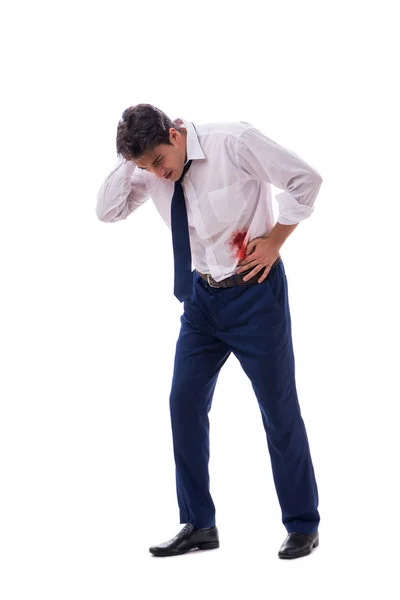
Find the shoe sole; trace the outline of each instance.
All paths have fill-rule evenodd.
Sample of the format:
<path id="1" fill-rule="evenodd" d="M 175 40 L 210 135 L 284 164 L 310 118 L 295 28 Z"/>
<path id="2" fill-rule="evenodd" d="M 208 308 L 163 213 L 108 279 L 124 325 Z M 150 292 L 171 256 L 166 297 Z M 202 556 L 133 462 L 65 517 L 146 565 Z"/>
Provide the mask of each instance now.
<path id="1" fill-rule="evenodd" d="M 313 544 L 311 548 L 299 554 L 294 555 L 290 555 L 278 553 L 279 558 L 284 559 L 294 559 L 306 556 L 311 554 L 312 550 L 318 546 L 319 544 L 319 539 L 317 539 Z"/>
<path id="2" fill-rule="evenodd" d="M 190 546 L 181 551 L 177 552 L 161 553 L 154 552 L 150 550 L 150 552 L 153 556 L 162 557 L 181 555 L 186 553 L 192 550 L 197 548 L 200 550 L 209 550 L 219 548 L 219 541 L 215 541 L 213 542 L 207 542 Z"/>

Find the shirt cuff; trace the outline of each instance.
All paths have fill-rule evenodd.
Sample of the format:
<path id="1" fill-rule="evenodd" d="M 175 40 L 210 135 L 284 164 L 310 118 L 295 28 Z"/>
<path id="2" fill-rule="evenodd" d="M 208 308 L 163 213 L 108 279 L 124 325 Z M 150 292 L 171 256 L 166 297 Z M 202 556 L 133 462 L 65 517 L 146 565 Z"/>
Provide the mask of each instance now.
<path id="1" fill-rule="evenodd" d="M 276 195 L 275 197 L 279 205 L 279 213 L 277 220 L 280 224 L 289 225 L 296 224 L 310 216 L 314 210 L 314 206 L 309 206 L 298 202 L 290 192 L 285 191 Z"/>

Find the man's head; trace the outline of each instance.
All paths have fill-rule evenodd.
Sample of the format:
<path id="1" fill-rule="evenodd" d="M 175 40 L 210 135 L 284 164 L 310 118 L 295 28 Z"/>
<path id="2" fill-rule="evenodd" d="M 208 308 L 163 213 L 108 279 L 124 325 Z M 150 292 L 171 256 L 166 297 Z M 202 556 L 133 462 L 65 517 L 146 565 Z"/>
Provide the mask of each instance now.
<path id="1" fill-rule="evenodd" d="M 169 119 L 167 115 L 157 108 L 148 104 L 139 104 L 125 110 L 118 125 L 116 145 L 118 154 L 127 160 L 135 163 L 138 167 L 153 173 L 161 178 L 165 178 L 171 181 L 176 181 L 181 177 L 186 159 L 186 129 L 180 127 Z"/>

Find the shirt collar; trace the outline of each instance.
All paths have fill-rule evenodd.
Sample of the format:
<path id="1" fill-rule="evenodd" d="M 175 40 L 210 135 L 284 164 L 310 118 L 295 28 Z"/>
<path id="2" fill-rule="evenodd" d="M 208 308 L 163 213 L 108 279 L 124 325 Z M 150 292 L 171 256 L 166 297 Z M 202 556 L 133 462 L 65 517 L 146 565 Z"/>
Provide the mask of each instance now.
<path id="1" fill-rule="evenodd" d="M 206 159 L 205 155 L 201 147 L 196 130 L 192 122 L 188 121 L 184 119 L 180 118 L 181 119 L 175 119 L 175 123 L 186 128 L 187 132 L 186 146 L 187 160 Z"/>

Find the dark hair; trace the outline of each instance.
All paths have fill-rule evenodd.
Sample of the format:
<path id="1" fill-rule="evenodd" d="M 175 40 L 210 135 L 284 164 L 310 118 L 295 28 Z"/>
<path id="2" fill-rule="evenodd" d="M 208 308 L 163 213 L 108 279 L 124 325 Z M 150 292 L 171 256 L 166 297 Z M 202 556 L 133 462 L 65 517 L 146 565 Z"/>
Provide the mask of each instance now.
<path id="1" fill-rule="evenodd" d="M 179 131 L 181 131 L 177 124 L 173 123 L 169 117 L 159 109 L 149 104 L 140 104 L 127 108 L 123 113 L 122 117 L 118 124 L 116 142 L 117 154 L 128 160 L 136 158 L 151 150 L 159 144 L 166 144 L 171 145 L 170 138 L 170 128 L 172 127 Z"/>

